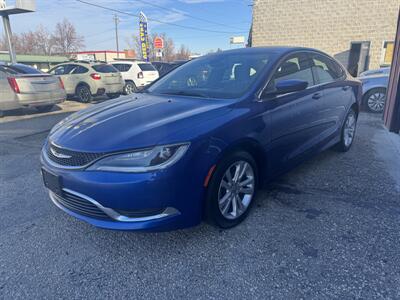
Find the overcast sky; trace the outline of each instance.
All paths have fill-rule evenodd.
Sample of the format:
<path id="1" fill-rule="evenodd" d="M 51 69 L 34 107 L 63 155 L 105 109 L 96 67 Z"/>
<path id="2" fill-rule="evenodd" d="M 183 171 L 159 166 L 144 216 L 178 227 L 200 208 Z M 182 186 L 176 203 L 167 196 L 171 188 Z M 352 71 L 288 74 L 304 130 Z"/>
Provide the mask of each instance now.
<path id="1" fill-rule="evenodd" d="M 229 49 L 229 37 L 243 35 L 247 39 L 252 13 L 251 0 L 142 0 L 142 1 L 168 8 L 168 10 L 155 7 L 137 0 L 85 0 L 85 1 L 115 9 L 132 14 L 137 15 L 143 10 L 150 20 L 148 25 L 150 32 L 164 32 L 175 40 L 177 48 L 182 44 L 187 45 L 192 52 L 204 53 L 218 48 Z M 11 22 L 12 30 L 17 33 L 31 30 L 42 24 L 51 31 L 57 22 L 65 18 L 69 19 L 76 27 L 79 35 L 85 37 L 86 50 L 116 50 L 113 18 L 114 12 L 92 6 L 72 0 L 36 0 L 36 12 L 27 14 L 11 16 Z M 119 25 L 120 33 L 120 48 L 128 48 L 127 41 L 133 34 L 138 34 L 138 19 L 133 16 L 118 14 L 121 21 Z M 154 19 L 175 24 L 220 32 L 208 32 L 158 23 Z M 13 4 L 14 0 L 7 0 L 7 5 Z M 0 26 L 2 34 L 4 28 Z"/>

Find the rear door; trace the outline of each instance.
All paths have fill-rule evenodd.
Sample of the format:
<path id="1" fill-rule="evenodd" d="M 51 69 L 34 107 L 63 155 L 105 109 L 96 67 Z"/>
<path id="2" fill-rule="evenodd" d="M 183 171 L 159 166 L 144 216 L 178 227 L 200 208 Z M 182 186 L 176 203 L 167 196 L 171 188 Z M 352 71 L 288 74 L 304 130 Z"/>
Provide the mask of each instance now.
<path id="1" fill-rule="evenodd" d="M 316 84 L 312 70 L 312 63 L 310 58 L 306 53 L 301 52 L 291 55 L 284 60 L 277 69 L 266 89 L 274 90 L 276 83 L 283 80 L 296 79 L 308 82 L 308 88 L 304 90 L 300 91 L 276 96 L 267 100 L 268 110 L 270 114 L 271 122 L 271 141 L 268 149 L 271 165 L 271 170 L 272 174 L 279 173 L 291 168 L 295 162 L 301 160 L 305 154 L 311 151 L 316 142 L 316 137 L 321 133 L 320 122 L 320 108 L 317 103 L 322 96 L 320 89 Z"/>
<path id="2" fill-rule="evenodd" d="M 317 53 L 311 53 L 313 73 L 317 83 L 320 87 L 323 95 L 319 100 L 318 103 L 320 107 L 320 114 L 323 130 L 320 135 L 320 142 L 334 137 L 340 129 L 348 107 L 352 103 L 353 91 L 350 85 L 347 85 L 345 80 L 346 74 L 342 67 L 332 59 L 325 55 Z"/>

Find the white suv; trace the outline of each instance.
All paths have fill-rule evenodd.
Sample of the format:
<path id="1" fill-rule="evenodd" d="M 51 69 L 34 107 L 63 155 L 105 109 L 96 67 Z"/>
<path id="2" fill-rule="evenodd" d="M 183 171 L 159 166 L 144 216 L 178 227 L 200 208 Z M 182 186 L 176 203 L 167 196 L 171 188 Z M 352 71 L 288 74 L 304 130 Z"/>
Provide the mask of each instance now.
<path id="1" fill-rule="evenodd" d="M 159 78 L 159 73 L 155 68 L 150 62 L 140 61 L 119 60 L 111 62 L 111 63 L 121 74 L 125 82 L 124 90 L 123 91 L 126 95 L 134 93 L 140 89 L 151 83 L 155 80 Z"/>

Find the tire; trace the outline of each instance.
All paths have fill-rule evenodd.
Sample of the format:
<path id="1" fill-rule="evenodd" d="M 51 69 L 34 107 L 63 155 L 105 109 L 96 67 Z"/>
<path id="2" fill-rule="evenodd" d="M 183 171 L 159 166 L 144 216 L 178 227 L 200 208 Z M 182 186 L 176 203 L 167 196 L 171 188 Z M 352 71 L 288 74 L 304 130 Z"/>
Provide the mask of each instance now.
<path id="1" fill-rule="evenodd" d="M 367 92 L 364 97 L 364 106 L 367 111 L 374 113 L 381 113 L 383 112 L 386 100 L 386 89 L 384 88 L 376 88 Z"/>
<path id="2" fill-rule="evenodd" d="M 355 135 L 357 122 L 357 113 L 353 110 L 355 109 L 351 108 L 347 115 L 345 120 L 341 129 L 341 134 L 340 141 L 336 146 L 336 150 L 340 152 L 345 152 L 349 151 L 353 143 Z"/>
<path id="3" fill-rule="evenodd" d="M 39 106 L 36 107 L 37 110 L 42 113 L 51 111 L 53 109 L 54 105 L 52 103 L 51 105 L 47 105 Z"/>
<path id="4" fill-rule="evenodd" d="M 106 94 L 109 99 L 114 99 L 119 97 L 121 95 L 117 93 L 108 93 Z"/>
<path id="5" fill-rule="evenodd" d="M 208 222 L 221 228 L 230 228 L 235 226 L 242 222 L 247 216 L 255 199 L 258 183 L 258 171 L 256 163 L 252 156 L 246 152 L 241 151 L 230 154 L 219 162 L 213 174 L 208 186 L 205 208 L 205 217 Z M 238 178 L 239 180 L 235 182 L 236 172 L 238 166 L 242 166 L 238 173 L 243 172 L 243 167 L 247 166 L 242 176 Z M 229 181 L 227 173 L 231 174 L 232 181 Z M 247 192 L 245 193 L 240 193 L 240 189 Z M 236 214 L 234 212 L 236 206 Z M 242 182 L 242 188 L 240 184 Z M 234 195 L 239 197 L 238 199 Z"/>
<path id="6" fill-rule="evenodd" d="M 87 85 L 79 85 L 76 89 L 76 95 L 78 99 L 79 102 L 84 103 L 89 103 L 91 102 L 93 97 L 92 96 L 90 89 Z"/>
<path id="7" fill-rule="evenodd" d="M 124 96 L 125 95 L 131 95 L 129 94 L 135 93 L 137 92 L 137 88 L 134 82 L 129 82 L 131 81 L 127 82 L 126 83 L 123 89 Z"/>

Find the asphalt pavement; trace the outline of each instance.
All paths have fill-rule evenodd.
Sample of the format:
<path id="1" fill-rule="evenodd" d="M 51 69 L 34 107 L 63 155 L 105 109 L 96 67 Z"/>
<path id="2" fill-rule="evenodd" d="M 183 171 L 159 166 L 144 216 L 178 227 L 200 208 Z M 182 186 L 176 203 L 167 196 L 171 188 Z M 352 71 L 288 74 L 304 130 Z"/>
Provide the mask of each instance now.
<path id="1" fill-rule="evenodd" d="M 257 202 L 247 220 L 237 227 L 229 230 L 220 230 L 205 224 L 189 229 L 163 233 L 116 232 L 98 229 L 69 216 L 51 203 L 41 182 L 39 156 L 42 143 L 52 126 L 71 112 L 84 106 L 73 102 L 67 102 L 59 109 L 47 114 L 23 113 L 16 116 L 7 116 L 0 120 L 0 237 L 0 299 L 35 299 L 78 298 L 101 299 L 119 298 L 128 299 L 268 299 L 400 299 L 400 137 L 385 132 L 380 116 L 363 113 L 360 117 L 356 140 L 351 150 L 344 154 L 329 150 L 273 182 L 258 193 Z"/>

